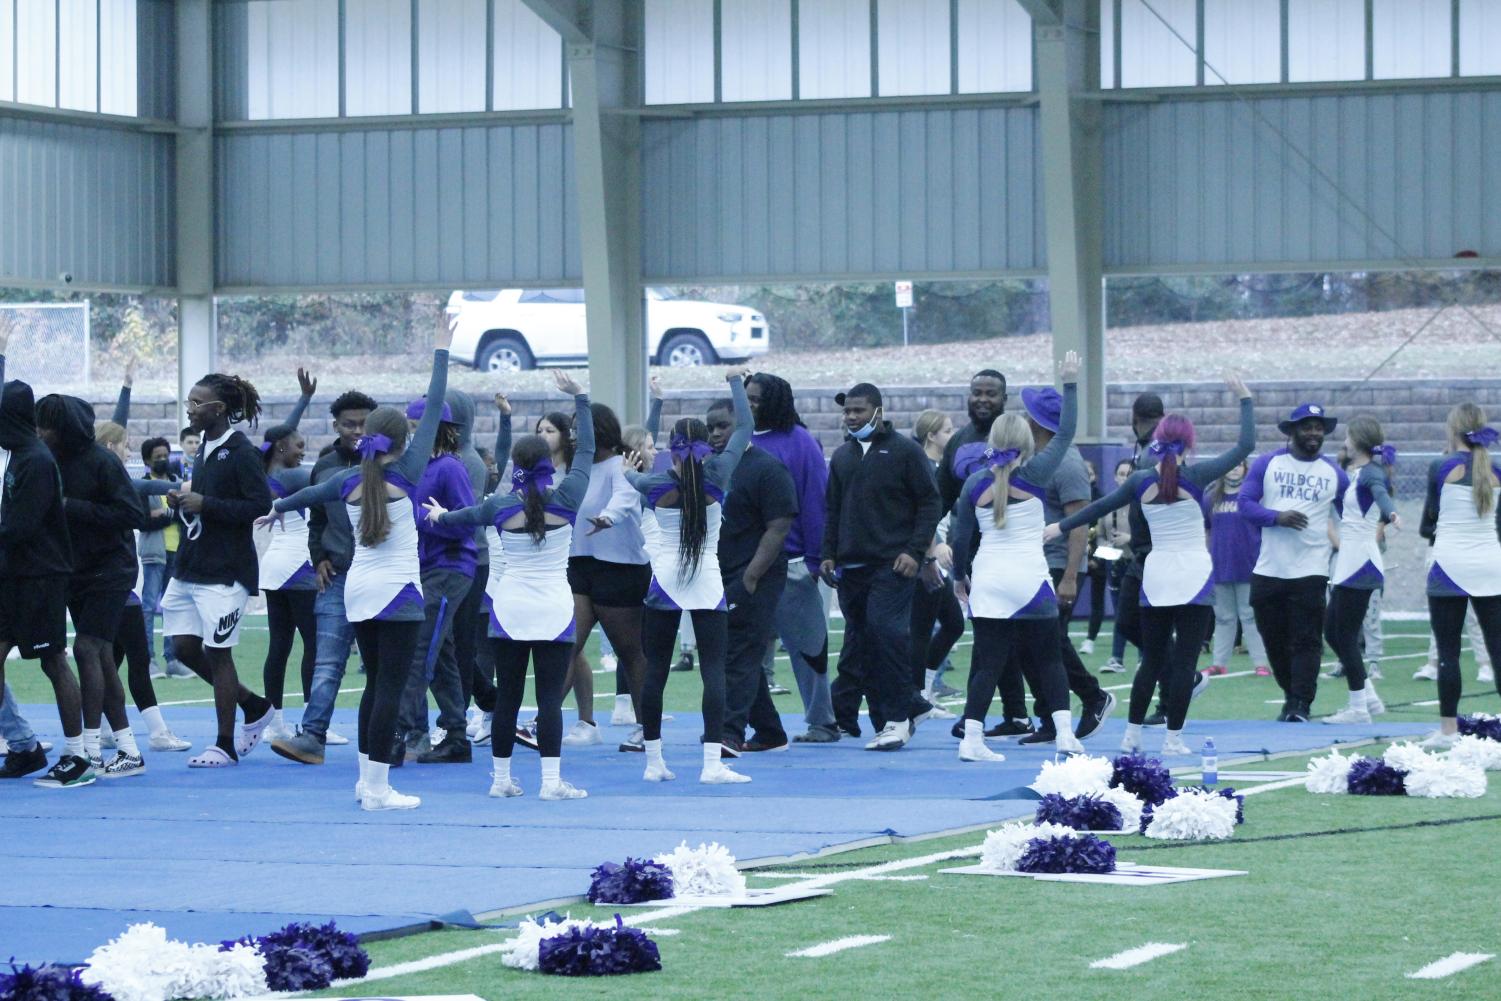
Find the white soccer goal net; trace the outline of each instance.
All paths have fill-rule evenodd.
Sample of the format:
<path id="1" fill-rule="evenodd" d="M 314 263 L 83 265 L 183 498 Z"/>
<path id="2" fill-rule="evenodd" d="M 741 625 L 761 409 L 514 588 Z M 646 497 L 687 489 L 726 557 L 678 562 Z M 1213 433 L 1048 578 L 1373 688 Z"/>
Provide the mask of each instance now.
<path id="1" fill-rule="evenodd" d="M 88 301 L 77 303 L 0 303 L 0 328 L 9 332 L 5 375 L 7 379 L 20 379 L 50 391 L 65 389 L 87 389 L 90 384 L 90 311 Z"/>

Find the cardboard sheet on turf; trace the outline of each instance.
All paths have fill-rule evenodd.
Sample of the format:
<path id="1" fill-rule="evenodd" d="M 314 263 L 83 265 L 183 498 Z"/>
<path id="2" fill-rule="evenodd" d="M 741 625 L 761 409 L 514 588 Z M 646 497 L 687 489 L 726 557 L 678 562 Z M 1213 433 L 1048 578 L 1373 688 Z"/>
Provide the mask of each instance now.
<path id="1" fill-rule="evenodd" d="M 774 888 L 749 889 L 741 896 L 676 896 L 670 899 L 627 904 L 614 904 L 606 906 L 639 908 L 650 907 L 680 907 L 737 908 L 770 906 L 829 895 L 832 890 L 817 888 L 799 888 L 794 885 Z"/>
<path id="2" fill-rule="evenodd" d="M 1248 875 L 1247 871 L 1136 865 L 1132 863 L 1120 863 L 1113 873 L 1101 873 L 1037 874 L 1011 871 L 997 872 L 979 865 L 944 869 L 940 872 L 953 874 L 1028 878 L 1041 881 L 1085 883 L 1141 887 L 1225 877 Z"/>

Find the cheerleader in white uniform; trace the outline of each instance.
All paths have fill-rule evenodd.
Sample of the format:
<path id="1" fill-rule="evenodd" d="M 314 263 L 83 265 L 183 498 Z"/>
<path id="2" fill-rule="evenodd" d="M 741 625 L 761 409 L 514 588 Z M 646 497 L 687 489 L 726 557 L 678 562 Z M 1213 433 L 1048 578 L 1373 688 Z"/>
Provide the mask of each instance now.
<path id="1" fill-rule="evenodd" d="M 573 466 L 554 489 L 552 484 L 555 471 L 546 441 L 536 434 L 522 437 L 511 450 L 513 469 L 510 491 L 492 493 L 483 503 L 449 513 L 435 499 L 427 502 L 426 516 L 435 523 L 492 527 L 499 549 L 492 550 L 491 573 L 485 593 L 490 610 L 490 635 L 497 668 L 497 694 L 492 737 L 493 777 L 489 795 L 495 797 L 522 796 L 522 789 L 510 772 L 517 718 L 524 693 L 529 659 L 535 669 L 538 709 L 536 736 L 541 757 L 542 800 L 582 799 L 588 794 L 561 779 L 562 698 L 575 640 L 575 610 L 566 572 L 577 512 L 588 488 L 595 446 L 589 399 L 575 380 L 560 371 L 554 373 L 559 388 L 575 397 L 577 438 Z"/>
<path id="2" fill-rule="evenodd" d="M 408 424 L 404 411 L 384 406 L 370 413 L 358 449 L 363 462 L 273 503 L 274 513 L 261 522 L 279 520 L 281 514 L 343 499 L 348 506 L 356 545 L 345 586 L 345 613 L 352 624 L 367 676 L 359 708 L 359 743 L 361 778 L 355 790 L 364 810 L 412 809 L 420 804 L 420 798 L 401 794 L 390 787 L 388 774 L 396 744 L 396 714 L 424 617 L 413 492 L 430 457 L 442 414 L 441 407 L 428 407 L 408 442 Z M 427 399 L 444 398 L 452 333 L 445 318 L 440 318 Z"/>
<path id="3" fill-rule="evenodd" d="M 1385 444 L 1381 424 L 1371 415 L 1357 415 L 1347 424 L 1346 439 L 1350 481 L 1343 498 L 1337 551 L 1332 572 L 1332 589 L 1325 620 L 1325 640 L 1338 657 L 1349 689 L 1349 706 L 1322 719 L 1325 724 L 1370 723 L 1372 714 L 1385 710 L 1368 679 L 1360 639 L 1372 594 L 1384 585 L 1384 565 L 1377 532 L 1384 523 L 1397 529 L 1399 521 L 1389 490 L 1392 465 L 1396 457 L 1395 448 Z"/>
<path id="4" fill-rule="evenodd" d="M 1457 716 L 1462 687 L 1459 663 L 1461 635 L 1468 605 L 1474 608 L 1492 663 L 1501 664 L 1501 509 L 1498 498 L 1501 465 L 1494 464 L 1491 451 L 1501 440 L 1501 433 L 1486 424 L 1485 412 L 1472 402 L 1454 407 L 1447 420 L 1450 453 L 1432 463 L 1422 524 L 1433 527 L 1433 563 L 1426 581 L 1431 624 L 1438 650 L 1439 730 L 1422 743 L 1427 747 L 1447 748 L 1457 740 Z"/>
<path id="5" fill-rule="evenodd" d="M 950 531 L 956 597 L 967 606 L 975 635 L 959 755 L 962 761 L 1003 761 L 1005 757 L 984 745 L 984 721 L 1003 668 L 1016 656 L 1043 712 L 1054 721 L 1057 751 L 1077 754 L 1084 749 L 1074 734 L 1058 638 L 1058 606 L 1043 548 L 1044 498 L 1048 484 L 1070 448 L 1077 421 L 1076 378 L 1079 364 L 1077 354 L 1069 351 L 1058 368 L 1063 384 L 1063 402 L 1058 432 L 1042 450 L 1034 453 L 1034 440 L 1026 417 L 1003 413 L 991 426 L 982 466 L 966 479 L 953 509 Z"/>
<path id="6" fill-rule="evenodd" d="M 683 417 L 674 424 L 670 440 L 672 470 L 648 475 L 627 468 L 625 475 L 654 513 L 659 532 L 657 543 L 649 548 L 653 578 L 645 601 L 643 638 L 646 672 L 640 715 L 647 761 L 644 777 L 649 782 L 675 779 L 663 757 L 661 737 L 663 697 L 683 611 L 690 612 L 699 646 L 704 727 L 701 782 L 715 784 L 750 782 L 750 777 L 735 772 L 721 761 L 725 690 L 724 668 L 727 643 L 728 613 L 718 559 L 718 544 L 723 501 L 734 471 L 750 441 L 754 426 L 740 370 L 727 374 L 735 413 L 735 429 L 724 451 L 713 454 L 703 420 Z M 638 465 L 633 456 L 626 466 Z"/>
<path id="7" fill-rule="evenodd" d="M 1237 444 L 1214 458 L 1198 462 L 1185 461 L 1193 452 L 1195 433 L 1193 423 L 1181 415 L 1169 414 L 1157 425 L 1147 451 L 1154 464 L 1132 474 L 1117 490 L 1048 528 L 1049 537 L 1058 536 L 1129 504 L 1143 516 L 1149 528 L 1153 546 L 1144 563 L 1140 601 L 1142 662 L 1134 678 L 1123 750 L 1138 750 L 1144 721 L 1159 679 L 1166 679 L 1167 730 L 1161 753 L 1181 755 L 1191 753 L 1180 737 L 1197 675 L 1197 661 L 1214 621 L 1212 560 L 1207 547 L 1203 508 L 1203 490 L 1247 459 L 1255 444 L 1255 417 L 1251 394 L 1239 377 L 1231 376 L 1226 384 L 1240 398 L 1240 426 Z"/>

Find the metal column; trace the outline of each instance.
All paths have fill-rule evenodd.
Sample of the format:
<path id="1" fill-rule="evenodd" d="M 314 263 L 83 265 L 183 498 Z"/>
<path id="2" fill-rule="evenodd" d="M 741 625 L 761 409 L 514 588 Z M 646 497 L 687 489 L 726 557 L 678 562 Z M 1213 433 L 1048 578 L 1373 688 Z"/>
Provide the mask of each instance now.
<path id="1" fill-rule="evenodd" d="M 184 128 L 176 135 L 175 166 L 177 247 L 175 266 L 178 294 L 179 336 L 178 402 L 182 405 L 192 384 L 216 366 L 216 349 L 214 301 L 214 173 L 213 154 L 212 5 L 210 0 L 178 0 L 176 7 L 176 99 L 178 124 Z"/>

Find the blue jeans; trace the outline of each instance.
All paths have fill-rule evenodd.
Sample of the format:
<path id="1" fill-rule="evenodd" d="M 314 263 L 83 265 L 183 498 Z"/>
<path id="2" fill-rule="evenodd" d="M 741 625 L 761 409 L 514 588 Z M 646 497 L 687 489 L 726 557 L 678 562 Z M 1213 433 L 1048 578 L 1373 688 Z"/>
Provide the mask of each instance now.
<path id="1" fill-rule="evenodd" d="M 776 612 L 775 621 L 777 633 L 789 655 L 794 675 L 805 709 L 805 721 L 808 726 L 834 728 L 834 719 L 828 673 L 828 613 L 818 579 L 810 573 L 803 559 L 795 558 L 789 561 L 787 578 Z"/>
<path id="2" fill-rule="evenodd" d="M 303 714 L 302 729 L 322 740 L 326 735 L 354 640 L 354 628 L 347 620 L 344 603 L 344 575 L 333 576 L 327 589 L 317 595 L 314 608 L 317 624 L 317 646 L 310 695 Z"/>
<path id="3" fill-rule="evenodd" d="M 8 743 L 11 751 L 27 751 L 36 746 L 36 738 L 28 723 L 20 713 L 18 704 L 10 686 L 6 683 L 3 689 L 3 699 L 0 699 L 0 734 Z"/>
<path id="4" fill-rule="evenodd" d="M 156 638 L 156 629 L 157 619 L 161 615 L 160 602 L 169 578 L 171 568 L 169 563 L 142 563 L 143 579 L 140 595 L 147 636 L 147 647 L 151 661 L 155 664 L 157 655 Z M 163 659 L 169 659 L 166 655 L 166 640 L 164 636 L 163 645 Z M 170 562 L 175 554 L 169 554 L 168 559 Z"/>

